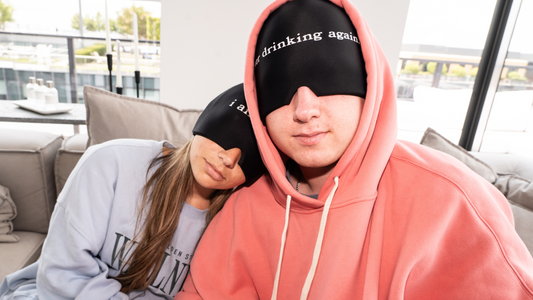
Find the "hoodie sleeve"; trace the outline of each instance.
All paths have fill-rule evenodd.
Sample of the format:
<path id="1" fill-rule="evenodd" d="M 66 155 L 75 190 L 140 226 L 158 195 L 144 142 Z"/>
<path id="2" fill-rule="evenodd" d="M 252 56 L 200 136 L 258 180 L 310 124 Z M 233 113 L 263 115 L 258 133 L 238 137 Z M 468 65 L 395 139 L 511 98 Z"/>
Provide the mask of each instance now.
<path id="1" fill-rule="evenodd" d="M 106 148 L 92 147 L 87 151 L 71 174 L 64 190 L 60 195 L 52 216 L 49 233 L 43 247 L 37 278 L 37 289 L 41 299 L 128 299 L 128 296 L 120 292 L 121 284 L 112 278 L 108 278 L 109 266 L 102 261 L 98 256 L 104 242 L 111 213 L 114 194 L 114 188 L 118 174 L 116 161 Z"/>

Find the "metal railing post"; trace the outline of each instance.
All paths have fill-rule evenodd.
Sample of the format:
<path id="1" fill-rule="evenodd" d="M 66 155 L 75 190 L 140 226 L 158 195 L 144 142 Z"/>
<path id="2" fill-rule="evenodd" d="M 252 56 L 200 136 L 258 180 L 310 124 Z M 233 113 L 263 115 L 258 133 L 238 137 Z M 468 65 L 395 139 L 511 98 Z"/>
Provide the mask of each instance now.
<path id="1" fill-rule="evenodd" d="M 73 38 L 69 37 L 68 39 L 67 37 L 68 56 L 69 62 L 69 76 L 70 82 L 71 98 L 71 102 L 74 103 L 78 103 L 77 85 L 76 66 L 76 60 L 75 55 Z"/>
<path id="2" fill-rule="evenodd" d="M 437 64 L 434 73 L 434 77 L 432 83 L 432 87 L 437 88 L 438 88 L 440 80 L 442 74 L 443 64 L 442 62 L 437 62 Z"/>

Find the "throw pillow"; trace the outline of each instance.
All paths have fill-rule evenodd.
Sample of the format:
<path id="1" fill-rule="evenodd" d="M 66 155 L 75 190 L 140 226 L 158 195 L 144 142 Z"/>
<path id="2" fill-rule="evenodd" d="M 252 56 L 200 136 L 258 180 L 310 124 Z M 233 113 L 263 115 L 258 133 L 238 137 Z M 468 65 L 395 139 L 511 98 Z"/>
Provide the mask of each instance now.
<path id="1" fill-rule="evenodd" d="M 493 184 L 497 189 L 501 191 L 504 196 L 510 201 L 515 204 L 520 206 L 525 209 L 533 213 L 533 186 L 532 182 L 515 174 L 499 174 L 498 180 Z"/>
<path id="2" fill-rule="evenodd" d="M 113 139 L 124 138 L 131 138 L 161 140 L 167 140 L 179 147 L 192 138 L 192 129 L 202 110 L 192 109 L 178 109 L 166 104 L 123 96 L 90 86 L 84 86 L 84 96 L 87 118 L 87 128 L 89 137 L 87 147 Z"/>
<path id="3" fill-rule="evenodd" d="M 533 227 L 533 185 L 531 181 L 514 174 L 500 174 L 498 179 L 494 184 L 495 187 L 502 192 L 504 196 L 508 199 L 512 209 L 515 222 L 515 228 L 518 234 L 524 242 L 531 253 L 533 253 L 533 231 L 531 230 Z"/>
<path id="4" fill-rule="evenodd" d="M 498 176 L 496 172 L 488 165 L 470 154 L 464 149 L 448 140 L 431 128 L 428 128 L 425 132 L 421 140 L 420 144 L 446 153 L 454 157 L 462 162 L 475 172 L 484 178 L 492 184 L 497 180 Z"/>
<path id="5" fill-rule="evenodd" d="M 13 225 L 12 220 L 16 217 L 17 213 L 15 204 L 11 198 L 8 188 L 0 185 L 0 242 L 15 242 L 19 241 L 19 237 L 13 233 Z"/>

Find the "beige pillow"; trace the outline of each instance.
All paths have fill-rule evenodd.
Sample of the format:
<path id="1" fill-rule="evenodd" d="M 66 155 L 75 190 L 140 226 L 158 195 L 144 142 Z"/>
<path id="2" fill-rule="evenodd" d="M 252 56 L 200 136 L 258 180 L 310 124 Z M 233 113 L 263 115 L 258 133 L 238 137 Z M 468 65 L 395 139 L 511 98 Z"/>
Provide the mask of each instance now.
<path id="1" fill-rule="evenodd" d="M 124 138 L 131 138 L 161 140 L 167 140 L 179 147 L 192 138 L 192 129 L 202 110 L 190 109 L 178 109 L 166 104 L 145 100 L 123 96 L 90 86 L 84 86 L 84 98 L 87 115 L 87 128 L 89 137 L 87 147 L 113 139 Z"/>
<path id="2" fill-rule="evenodd" d="M 19 241 L 19 237 L 13 233 L 13 225 L 12 220 L 16 217 L 17 213 L 15 204 L 11 198 L 8 188 L 0 185 L 0 242 L 15 242 Z"/>
<path id="3" fill-rule="evenodd" d="M 431 128 L 428 128 L 424 134 L 420 143 L 421 144 L 448 154 L 454 157 L 462 162 L 475 172 L 493 184 L 497 180 L 498 176 L 496 172 L 488 165 L 470 154 L 466 150 L 459 146 L 454 144 L 448 140 Z"/>

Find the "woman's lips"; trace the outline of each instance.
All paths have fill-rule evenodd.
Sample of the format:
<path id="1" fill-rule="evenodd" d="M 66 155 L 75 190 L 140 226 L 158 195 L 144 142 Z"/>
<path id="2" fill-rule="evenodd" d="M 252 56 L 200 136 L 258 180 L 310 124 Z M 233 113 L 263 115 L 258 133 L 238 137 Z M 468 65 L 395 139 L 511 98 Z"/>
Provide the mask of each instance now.
<path id="1" fill-rule="evenodd" d="M 299 134 L 294 136 L 299 143 L 306 146 L 310 146 L 318 144 L 322 139 L 326 136 L 327 132 L 312 132 L 314 133 L 304 134 Z"/>
<path id="2" fill-rule="evenodd" d="M 219 181 L 223 180 L 224 178 L 221 174 L 221 173 L 217 171 L 215 167 L 205 160 L 206 164 L 206 171 L 208 175 L 214 179 L 214 180 Z"/>

